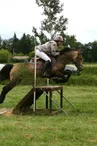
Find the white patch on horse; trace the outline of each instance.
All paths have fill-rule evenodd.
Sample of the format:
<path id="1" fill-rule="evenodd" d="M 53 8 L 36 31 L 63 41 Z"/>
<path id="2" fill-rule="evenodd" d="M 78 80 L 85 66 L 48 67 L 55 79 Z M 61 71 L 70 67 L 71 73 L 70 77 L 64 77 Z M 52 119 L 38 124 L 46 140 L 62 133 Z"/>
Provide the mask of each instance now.
<path id="1" fill-rule="evenodd" d="M 77 67 L 75 65 L 69 64 L 67 65 L 66 65 L 64 70 L 69 70 L 73 72 L 77 72 Z"/>
<path id="2" fill-rule="evenodd" d="M 1 70 L 1 69 L 7 64 L 0 64 L 0 72 Z"/>

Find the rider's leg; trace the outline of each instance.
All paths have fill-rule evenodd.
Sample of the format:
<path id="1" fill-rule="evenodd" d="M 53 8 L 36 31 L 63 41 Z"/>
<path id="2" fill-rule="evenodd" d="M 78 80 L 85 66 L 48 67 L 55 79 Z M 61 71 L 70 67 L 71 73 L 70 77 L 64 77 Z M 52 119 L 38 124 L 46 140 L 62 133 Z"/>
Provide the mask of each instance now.
<path id="1" fill-rule="evenodd" d="M 45 53 L 38 50 L 36 50 L 36 55 L 41 58 L 45 61 L 44 70 L 45 70 L 43 76 L 46 77 L 50 77 L 51 75 L 51 60 Z"/>
<path id="2" fill-rule="evenodd" d="M 51 77 L 51 62 L 49 60 L 45 62 L 44 69 L 45 70 L 43 76 L 45 77 L 49 77 L 47 78 Z"/>
<path id="3" fill-rule="evenodd" d="M 44 61 L 48 61 L 48 59 L 51 63 L 51 60 L 48 56 L 48 55 L 43 52 L 42 52 L 37 49 L 36 52 L 36 56 L 37 56 L 44 60 Z"/>

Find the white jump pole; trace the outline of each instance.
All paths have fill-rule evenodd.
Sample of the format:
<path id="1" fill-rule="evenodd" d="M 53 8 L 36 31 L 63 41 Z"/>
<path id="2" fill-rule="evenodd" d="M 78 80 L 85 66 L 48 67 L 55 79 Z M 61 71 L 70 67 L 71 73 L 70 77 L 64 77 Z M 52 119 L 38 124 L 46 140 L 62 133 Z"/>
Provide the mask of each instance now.
<path id="1" fill-rule="evenodd" d="M 34 62 L 34 103 L 33 110 L 35 113 L 36 109 L 36 46 L 34 50 L 35 51 Z"/>

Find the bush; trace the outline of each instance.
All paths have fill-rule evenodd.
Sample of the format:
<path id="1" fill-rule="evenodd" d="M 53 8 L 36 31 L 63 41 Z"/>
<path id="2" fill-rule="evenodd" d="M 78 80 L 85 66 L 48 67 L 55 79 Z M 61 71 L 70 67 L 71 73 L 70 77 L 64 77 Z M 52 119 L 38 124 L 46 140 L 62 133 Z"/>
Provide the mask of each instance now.
<path id="1" fill-rule="evenodd" d="M 29 58 L 31 58 L 29 59 L 34 58 L 35 54 L 35 52 L 33 51 L 29 53 Z"/>
<path id="2" fill-rule="evenodd" d="M 0 63 L 6 63 L 11 62 L 9 61 L 13 58 L 12 57 L 11 53 L 7 50 L 1 49 L 0 52 Z"/>
<path id="3" fill-rule="evenodd" d="M 21 52 L 19 53 L 14 53 L 14 56 L 23 56 L 25 55 Z"/>
<path id="4" fill-rule="evenodd" d="M 24 59 L 22 59 L 12 58 L 11 61 L 13 63 L 22 63 L 26 60 Z"/>

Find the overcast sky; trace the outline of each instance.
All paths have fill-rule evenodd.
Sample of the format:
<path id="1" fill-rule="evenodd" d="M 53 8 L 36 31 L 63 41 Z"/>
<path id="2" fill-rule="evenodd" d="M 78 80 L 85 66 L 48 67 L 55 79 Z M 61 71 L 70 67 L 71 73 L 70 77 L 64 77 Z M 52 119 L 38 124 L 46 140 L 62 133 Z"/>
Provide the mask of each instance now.
<path id="1" fill-rule="evenodd" d="M 41 21 L 43 18 L 41 8 L 39 8 L 35 2 L 35 0 L 0 0 L 0 34 L 3 39 L 7 39 L 13 37 L 14 31 L 20 39 L 23 33 L 29 34 L 32 35 L 32 27 L 34 26 L 39 29 Z M 64 10 L 62 14 L 66 18 L 68 18 L 68 23 L 66 33 L 69 35 L 75 35 L 77 40 L 83 43 L 94 42 L 92 41 L 97 40 L 97 0 L 60 0 L 60 3 L 64 3 Z"/>

